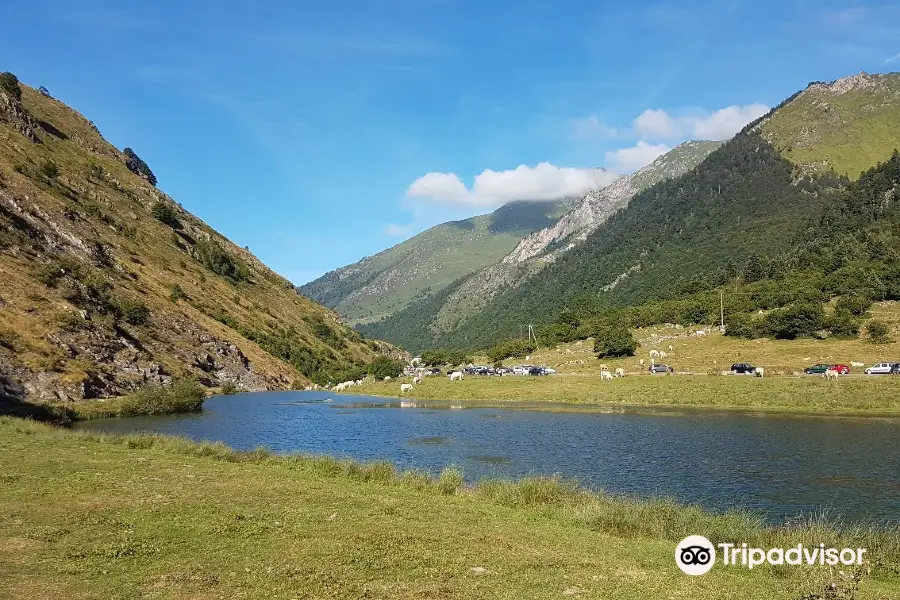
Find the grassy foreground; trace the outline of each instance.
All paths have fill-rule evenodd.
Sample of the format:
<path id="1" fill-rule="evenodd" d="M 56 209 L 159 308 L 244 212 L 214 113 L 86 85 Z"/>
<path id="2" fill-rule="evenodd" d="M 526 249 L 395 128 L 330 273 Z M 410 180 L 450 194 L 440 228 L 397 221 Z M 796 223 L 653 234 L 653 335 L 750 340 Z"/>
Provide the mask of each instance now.
<path id="1" fill-rule="evenodd" d="M 772 529 L 746 513 L 716 516 L 665 501 L 639 502 L 586 493 L 555 479 L 528 479 L 517 483 L 485 482 L 473 488 L 462 488 L 460 473 L 449 468 L 436 480 L 417 473 L 397 473 L 389 463 L 362 464 L 321 457 L 276 457 L 262 450 L 241 454 L 218 444 L 197 444 L 181 439 L 147 435 L 107 436 L 59 429 L 25 420 L 0 416 L 0 512 L 0 599 L 117 598 L 542 598 L 566 596 L 585 598 L 756 598 L 789 599 L 836 598 L 897 599 L 900 588 L 900 531 L 856 529 L 839 532 L 813 521 Z M 674 545 L 688 534 L 704 534 L 714 542 L 736 541 L 767 547 L 822 543 L 868 548 L 871 561 L 859 574 L 863 582 L 854 593 L 847 577 L 824 567 L 761 567 L 752 571 L 718 566 L 703 578 L 682 575 L 674 563 Z M 832 582 L 852 595 L 824 596 Z"/>

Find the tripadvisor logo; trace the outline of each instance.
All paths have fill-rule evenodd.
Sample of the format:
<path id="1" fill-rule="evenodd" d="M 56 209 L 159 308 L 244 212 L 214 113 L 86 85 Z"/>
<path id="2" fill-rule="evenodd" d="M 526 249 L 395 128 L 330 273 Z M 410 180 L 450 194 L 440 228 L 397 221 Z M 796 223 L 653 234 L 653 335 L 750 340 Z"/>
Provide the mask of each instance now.
<path id="1" fill-rule="evenodd" d="M 787 549 L 779 548 L 764 549 L 751 547 L 746 544 L 721 543 L 715 546 L 704 536 L 692 535 L 682 540 L 677 546 L 675 552 L 676 565 L 685 573 L 694 576 L 706 574 L 716 562 L 716 546 L 720 549 L 722 556 L 721 564 L 725 566 L 740 566 L 750 569 L 767 563 L 771 565 L 805 565 L 835 566 L 839 564 L 846 565 L 862 565 L 863 557 L 867 550 L 862 548 L 826 548 L 824 544 L 808 547 L 801 544 Z"/>
<path id="2" fill-rule="evenodd" d="M 715 548 L 711 542 L 703 536 L 695 535 L 687 537 L 680 542 L 676 548 L 675 555 L 675 559 L 678 566 L 684 573 L 695 576 L 707 573 L 712 567 L 715 562 Z"/>

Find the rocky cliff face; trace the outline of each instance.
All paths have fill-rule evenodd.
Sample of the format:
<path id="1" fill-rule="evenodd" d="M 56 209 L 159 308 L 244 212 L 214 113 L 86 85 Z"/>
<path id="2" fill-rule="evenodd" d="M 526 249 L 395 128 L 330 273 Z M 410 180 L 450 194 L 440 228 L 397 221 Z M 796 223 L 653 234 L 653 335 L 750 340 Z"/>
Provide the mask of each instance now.
<path id="1" fill-rule="evenodd" d="M 403 354 L 386 343 L 366 340 L 339 321 L 338 316 L 300 295 L 288 281 L 268 269 L 248 251 L 235 245 L 158 190 L 145 162 L 135 175 L 134 158 L 110 146 L 89 121 L 61 103 L 24 85 L 20 97 L 0 87 L 0 400 L 24 396 L 39 400 L 73 400 L 121 395 L 149 384 L 164 384 L 179 376 L 192 376 L 211 388 L 230 381 L 247 391 L 282 389 L 329 377 L 329 373 L 362 365 L 382 353 Z"/>

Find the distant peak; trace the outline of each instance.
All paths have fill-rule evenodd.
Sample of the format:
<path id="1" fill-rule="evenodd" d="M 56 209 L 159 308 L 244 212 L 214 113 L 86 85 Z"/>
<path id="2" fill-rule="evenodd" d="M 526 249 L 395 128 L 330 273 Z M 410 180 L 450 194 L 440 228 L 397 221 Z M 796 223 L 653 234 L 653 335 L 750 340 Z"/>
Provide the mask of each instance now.
<path id="1" fill-rule="evenodd" d="M 877 77 L 869 74 L 862 70 L 859 74 L 844 77 L 836 80 L 830 83 L 816 82 L 810 84 L 807 90 L 812 91 L 836 94 L 843 94 L 853 90 L 860 89 L 870 88 L 877 85 Z"/>

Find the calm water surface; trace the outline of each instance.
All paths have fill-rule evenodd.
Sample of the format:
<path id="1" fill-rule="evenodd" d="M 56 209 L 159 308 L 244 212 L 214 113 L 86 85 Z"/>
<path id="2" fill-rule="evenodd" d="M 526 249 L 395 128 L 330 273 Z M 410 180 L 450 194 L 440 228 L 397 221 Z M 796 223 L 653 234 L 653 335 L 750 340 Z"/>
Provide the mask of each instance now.
<path id="1" fill-rule="evenodd" d="M 330 396 L 325 392 L 269 392 L 210 398 L 199 414 L 102 420 L 81 424 L 83 429 L 113 432 L 148 431 L 186 436 L 196 440 L 221 441 L 234 448 L 247 449 L 263 446 L 281 453 L 296 451 L 353 457 L 361 460 L 388 459 L 401 467 L 426 469 L 434 473 L 451 464 L 462 468 L 469 481 L 491 476 L 509 477 L 559 473 L 579 480 L 584 486 L 643 497 L 668 496 L 719 511 L 738 506 L 762 512 L 774 523 L 822 508 L 853 521 L 897 522 L 900 517 L 900 423 L 896 420 L 865 420 L 790 417 L 700 412 L 669 413 L 639 412 L 557 412 L 453 405 L 447 402 L 419 401 L 404 403 L 363 396 Z"/>

